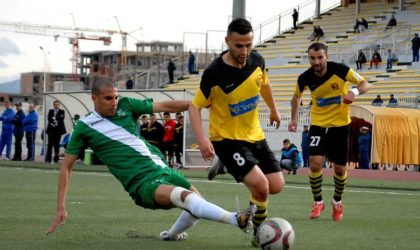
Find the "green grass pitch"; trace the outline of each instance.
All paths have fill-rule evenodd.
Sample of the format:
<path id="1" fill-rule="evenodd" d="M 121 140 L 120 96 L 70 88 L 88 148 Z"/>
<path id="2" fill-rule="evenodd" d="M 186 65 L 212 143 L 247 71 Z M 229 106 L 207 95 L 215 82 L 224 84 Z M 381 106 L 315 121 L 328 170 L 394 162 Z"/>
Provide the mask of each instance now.
<path id="1" fill-rule="evenodd" d="M 135 206 L 118 181 L 101 167 L 78 166 L 73 175 L 67 202 L 68 217 L 67 222 L 51 235 L 47 236 L 44 233 L 54 218 L 58 175 L 57 166 L 47 166 L 40 164 L 34 167 L 27 165 L 23 167 L 6 166 L 0 167 L 0 249 L 175 249 L 255 249 L 250 245 L 251 235 L 245 234 L 233 226 L 202 220 L 188 231 L 189 240 L 181 242 L 163 242 L 158 239 L 159 232 L 169 228 L 180 213 L 180 209 L 164 210 L 148 210 Z M 282 193 L 270 197 L 269 210 L 269 217 L 281 217 L 287 219 L 292 225 L 296 233 L 295 249 L 417 249 L 420 245 L 419 229 L 420 221 L 420 184 L 415 182 L 405 182 L 349 179 L 349 185 L 344 194 L 345 215 L 342 222 L 334 222 L 331 217 L 331 207 L 329 203 L 325 211 L 319 219 L 311 221 L 308 217 L 312 198 L 306 176 L 286 176 L 286 187 Z M 184 171 L 185 174 L 207 199 L 229 210 L 235 210 L 235 196 L 240 200 L 241 209 L 247 206 L 249 194 L 242 184 L 237 184 L 228 176 L 222 176 L 211 182 L 206 180 L 206 171 Z M 325 177 L 323 192 L 324 200 L 329 201 L 333 193 L 332 179 Z M 136 230 L 136 237 L 127 237 L 127 232 L 131 229 Z"/>

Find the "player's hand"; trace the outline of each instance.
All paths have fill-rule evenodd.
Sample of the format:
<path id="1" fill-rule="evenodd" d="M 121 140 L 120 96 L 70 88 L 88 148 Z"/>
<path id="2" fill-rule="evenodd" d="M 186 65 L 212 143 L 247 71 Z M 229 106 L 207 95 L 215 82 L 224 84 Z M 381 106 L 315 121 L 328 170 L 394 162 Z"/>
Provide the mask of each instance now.
<path id="1" fill-rule="evenodd" d="M 296 132 L 297 130 L 297 126 L 298 124 L 296 119 L 291 119 L 288 125 L 288 131 L 292 132 Z"/>
<path id="2" fill-rule="evenodd" d="M 355 94 L 351 91 L 350 91 L 344 96 L 343 103 L 347 104 L 351 104 L 355 99 Z"/>
<path id="3" fill-rule="evenodd" d="M 67 216 L 67 212 L 65 208 L 57 210 L 56 216 L 53 222 L 45 233 L 48 235 L 54 232 L 59 225 L 64 225 Z"/>
<path id="4" fill-rule="evenodd" d="M 281 116 L 280 114 L 277 110 L 274 112 L 270 112 L 270 125 L 276 124 L 275 125 L 277 130 L 279 128 L 281 120 Z"/>
<path id="5" fill-rule="evenodd" d="M 203 159 L 206 161 L 212 160 L 215 155 L 215 152 L 212 144 L 208 138 L 203 138 L 199 140 L 198 141 L 198 142 L 201 154 Z"/>

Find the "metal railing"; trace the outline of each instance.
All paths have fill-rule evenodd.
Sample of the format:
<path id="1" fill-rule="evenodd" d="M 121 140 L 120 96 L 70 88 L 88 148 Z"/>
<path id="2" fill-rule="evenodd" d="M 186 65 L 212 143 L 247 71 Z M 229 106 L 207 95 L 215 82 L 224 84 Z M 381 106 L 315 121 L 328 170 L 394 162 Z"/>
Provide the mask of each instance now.
<path id="1" fill-rule="evenodd" d="M 278 35 L 279 35 L 288 30 L 291 30 L 293 26 L 293 20 L 292 16 L 294 7 L 276 16 L 269 19 L 254 27 L 254 35 L 257 40 L 256 45 L 262 44 L 266 41 L 271 39 Z M 315 10 L 316 6 L 316 0 L 309 0 L 295 7 L 299 14 L 298 24 L 306 21 L 313 20 L 316 16 Z M 324 13 L 328 11 L 341 5 L 341 0 L 323 0 L 321 6 L 321 13 Z"/>
<path id="2" fill-rule="evenodd" d="M 185 53 L 190 50 L 196 54 L 197 68 L 201 69 L 206 67 L 213 59 L 226 49 L 224 42 L 219 38 L 226 31 L 216 30 L 208 30 L 205 32 L 184 32 L 184 54 L 178 57 L 174 61 L 176 65 L 175 78 L 182 78 L 187 72 L 187 65 L 188 57 Z M 254 36 L 256 39 L 256 45 L 261 44 L 281 33 L 292 28 L 293 24 L 292 18 L 293 8 L 269 19 L 254 27 Z M 147 89 L 162 88 L 168 82 L 167 61 L 146 71 L 135 75 L 135 88 L 143 88 Z M 299 13 L 299 23 L 308 20 L 312 20 L 315 16 L 316 0 L 309 0 L 295 7 Z M 341 0 L 322 0 L 321 13 L 326 12 L 341 5 Z M 192 36 L 190 39 L 188 35 Z"/>

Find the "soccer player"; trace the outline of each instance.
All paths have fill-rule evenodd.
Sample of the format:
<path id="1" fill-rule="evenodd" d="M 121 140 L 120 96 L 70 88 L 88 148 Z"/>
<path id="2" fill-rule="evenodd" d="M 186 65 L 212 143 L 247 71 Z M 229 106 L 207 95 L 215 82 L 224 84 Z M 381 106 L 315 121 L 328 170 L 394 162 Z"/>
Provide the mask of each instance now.
<path id="1" fill-rule="evenodd" d="M 297 120 L 297 116 L 299 109 L 300 99 L 304 90 L 308 88 L 311 92 L 312 103 L 311 116 L 311 124 L 309 132 L 310 142 L 310 169 L 309 178 L 314 201 L 312 207 L 309 218 L 314 219 L 319 217 L 325 208 L 322 195 L 322 167 L 325 161 L 326 155 L 333 164 L 335 190 L 332 202 L 333 211 L 332 216 L 335 221 L 341 220 L 343 216 L 342 196 L 347 180 L 347 170 L 346 166 L 348 151 L 348 142 L 350 118 L 349 110 L 349 106 L 355 99 L 355 97 L 368 91 L 369 85 L 367 81 L 357 73 L 345 65 L 328 61 L 327 46 L 321 43 L 314 43 L 308 47 L 308 56 L 311 67 L 299 76 L 293 97 L 291 103 L 292 108 L 291 113 L 291 120 L 288 126 L 289 131 L 296 132 L 298 124 Z M 349 91 L 348 82 L 358 85 Z"/>
<path id="2" fill-rule="evenodd" d="M 252 26 L 246 19 L 239 18 L 232 21 L 229 25 L 225 41 L 229 49 L 224 52 L 204 71 L 200 85 L 189 109 L 191 125 L 196 136 L 203 159 L 210 160 L 217 155 L 223 164 L 214 164 L 215 168 L 220 168 L 224 165 L 237 182 L 243 182 L 250 192 L 250 210 L 256 210 L 252 220 L 254 227 L 254 237 L 258 226 L 267 218 L 268 195 L 281 192 L 284 186 L 284 180 L 279 164 L 267 143 L 259 121 L 258 108 L 260 93 L 270 110 L 270 123 L 276 123 L 277 129 L 280 123 L 280 115 L 276 109 L 268 79 L 263 57 L 257 53 L 251 51 L 254 37 Z M 210 107 L 209 139 L 205 134 L 202 127 L 201 109 Z M 252 241 L 253 245 L 257 244 L 255 236 Z M 213 173 L 219 173 L 216 169 Z"/>
<path id="3" fill-rule="evenodd" d="M 161 240 L 184 240 L 187 236 L 184 231 L 192 226 L 201 218 L 238 226 L 244 230 L 248 227 L 251 215 L 248 211 L 242 212 L 229 212 L 209 202 L 202 198 L 195 187 L 183 177 L 181 173 L 168 167 L 160 150 L 146 142 L 138 133 L 136 126 L 137 118 L 142 114 L 151 114 L 155 112 L 175 112 L 187 110 L 191 101 L 174 101 L 154 102 L 150 99 L 144 100 L 124 97 L 120 97 L 114 83 L 106 79 L 100 79 L 93 83 L 91 92 L 95 110 L 85 117 L 79 120 L 72 133 L 64 160 L 61 166 L 59 177 L 56 216 L 46 233 L 50 234 L 61 224 L 65 222 L 67 215 L 65 204 L 70 181 L 72 168 L 78 156 L 80 150 L 89 146 L 105 164 L 113 175 L 118 179 L 137 205 L 151 209 L 166 209 L 177 207 L 184 210 L 173 226 L 167 231 L 163 231 L 160 235 Z"/>

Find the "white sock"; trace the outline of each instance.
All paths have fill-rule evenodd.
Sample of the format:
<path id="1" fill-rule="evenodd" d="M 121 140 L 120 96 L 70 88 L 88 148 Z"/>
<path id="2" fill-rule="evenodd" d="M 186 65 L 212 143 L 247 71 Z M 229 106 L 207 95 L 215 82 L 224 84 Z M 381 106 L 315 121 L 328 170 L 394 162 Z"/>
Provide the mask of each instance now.
<path id="1" fill-rule="evenodd" d="M 195 224 L 199 219 L 196 217 L 192 216 L 189 212 L 183 210 L 177 220 L 168 231 L 169 237 L 169 238 L 174 239 L 176 239 L 178 235 L 179 234 L 186 231 L 188 229 L 195 225 Z"/>
<path id="2" fill-rule="evenodd" d="M 185 203 L 186 209 L 188 209 L 193 215 L 197 217 L 206 219 L 220 222 L 228 224 L 237 225 L 236 213 L 229 212 L 218 206 L 207 201 L 196 193 L 191 193 L 185 198 Z"/>

